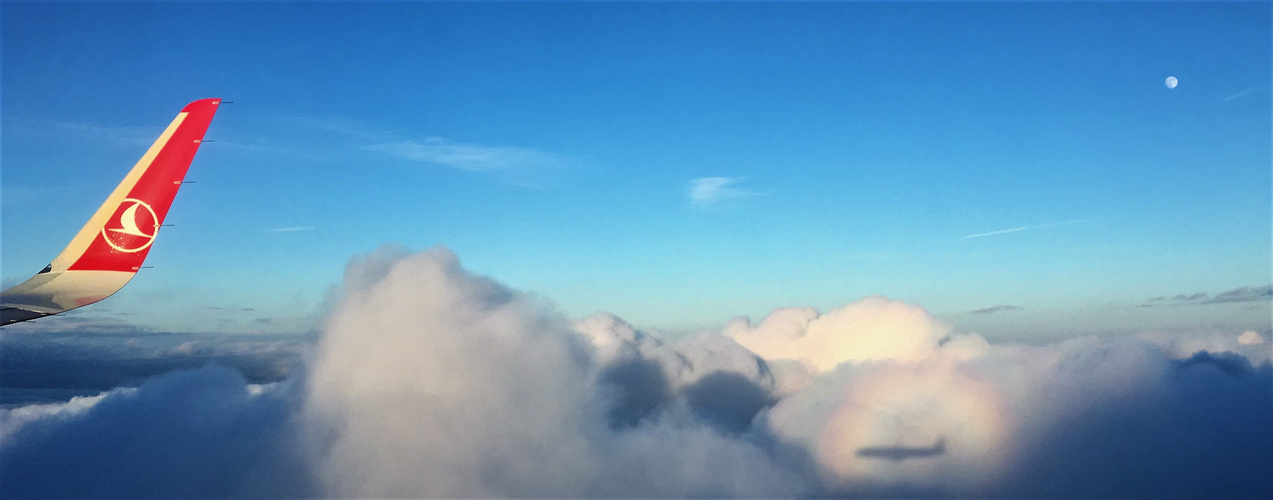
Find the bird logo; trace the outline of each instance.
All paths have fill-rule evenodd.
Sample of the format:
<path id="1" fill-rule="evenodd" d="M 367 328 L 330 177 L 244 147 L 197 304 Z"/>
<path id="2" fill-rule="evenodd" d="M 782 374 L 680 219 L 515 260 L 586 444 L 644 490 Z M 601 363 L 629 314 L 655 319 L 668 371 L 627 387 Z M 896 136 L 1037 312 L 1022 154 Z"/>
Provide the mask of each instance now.
<path id="1" fill-rule="evenodd" d="M 113 228 L 103 227 L 101 233 L 106 243 L 116 250 L 127 253 L 133 253 L 141 251 L 149 247 L 154 241 L 159 225 L 158 219 L 152 208 L 145 202 L 137 199 L 127 198 L 120 205 L 122 210 L 117 217 L 118 227 Z M 143 227 L 151 231 L 143 231 Z"/>

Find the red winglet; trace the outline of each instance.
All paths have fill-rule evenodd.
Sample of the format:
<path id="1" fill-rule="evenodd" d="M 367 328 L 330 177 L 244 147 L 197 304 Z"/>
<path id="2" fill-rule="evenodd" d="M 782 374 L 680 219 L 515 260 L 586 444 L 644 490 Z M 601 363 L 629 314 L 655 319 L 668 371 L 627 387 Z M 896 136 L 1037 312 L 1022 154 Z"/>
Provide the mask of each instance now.
<path id="1" fill-rule="evenodd" d="M 218 97 L 193 101 L 182 109 L 183 119 L 117 207 L 85 251 L 67 270 L 119 271 L 134 272 L 140 268 L 182 182 L 221 101 Z"/>

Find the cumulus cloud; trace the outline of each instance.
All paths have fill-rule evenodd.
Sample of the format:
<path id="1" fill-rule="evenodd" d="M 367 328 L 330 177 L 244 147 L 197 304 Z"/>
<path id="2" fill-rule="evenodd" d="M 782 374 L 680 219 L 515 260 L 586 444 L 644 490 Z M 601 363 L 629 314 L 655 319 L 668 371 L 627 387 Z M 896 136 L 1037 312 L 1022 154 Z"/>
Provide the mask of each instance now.
<path id="1" fill-rule="evenodd" d="M 64 419 L 83 413 L 94 406 L 107 396 L 116 393 L 130 393 L 135 392 L 136 388 L 122 388 L 104 392 L 94 396 L 73 396 L 69 401 L 43 404 L 28 404 L 9 410 L 0 408 L 0 444 L 8 437 L 12 435 L 24 425 L 32 421 Z"/>
<path id="2" fill-rule="evenodd" d="M 697 207 L 702 208 L 717 206 L 726 202 L 758 196 L 762 193 L 737 187 L 745 178 L 737 177 L 705 177 L 690 180 L 688 186 L 688 196 L 692 204 Z"/>
<path id="3" fill-rule="evenodd" d="M 936 361 L 914 364 L 893 362 L 844 365 L 834 373 L 820 378 L 809 388 L 781 401 L 766 417 L 769 430 L 809 451 L 820 466 L 822 485 L 833 492 L 868 495 L 883 493 L 976 495 L 986 494 L 1011 456 L 1007 447 L 1015 423 L 1006 415 L 1004 399 L 987 382 L 951 364 Z"/>
<path id="4" fill-rule="evenodd" d="M 717 331 L 677 337 L 639 329 L 608 313 L 571 321 L 546 300 L 470 273 L 445 248 L 416 253 L 388 247 L 350 261 L 343 284 L 333 292 L 321 339 L 302 365 L 274 383 L 254 383 L 232 369 L 213 367 L 159 374 L 131 390 L 13 408 L 0 414 L 1 496 L 59 496 L 624 497 L 757 496 L 1269 497 L 1273 492 L 1273 372 L 1265 336 L 1257 332 L 1154 332 L 1127 338 L 1082 337 L 1047 346 L 993 344 L 973 333 L 954 331 L 918 306 L 873 296 L 824 312 L 808 308 L 780 308 L 760 321 L 737 318 Z"/>
<path id="5" fill-rule="evenodd" d="M 329 491 L 340 496 L 523 496 L 676 495 L 688 492 L 712 495 L 791 493 L 779 472 L 754 445 L 729 439 L 683 415 L 668 401 L 681 377 L 679 368 L 664 368 L 657 345 L 646 363 L 625 324 L 599 322 L 594 334 L 608 336 L 613 328 L 631 354 L 616 354 L 615 364 L 602 368 L 589 341 L 542 301 L 463 271 L 452 253 L 439 249 L 400 258 L 391 251 L 356 262 L 348 270 L 342 301 L 329 320 L 308 385 L 306 415 L 329 428 L 333 438 L 318 467 Z M 631 426 L 616 434 L 612 419 L 624 419 L 607 406 L 649 412 L 630 420 L 667 423 Z"/>
<path id="6" fill-rule="evenodd" d="M 951 329 L 930 316 L 920 307 L 875 296 L 820 314 L 812 308 L 786 308 L 777 310 L 754 326 L 746 317 L 731 320 L 722 332 L 765 359 L 786 359 L 807 362 L 819 371 L 827 371 L 846 361 L 890 360 L 915 361 L 928 357 Z"/>
<path id="7" fill-rule="evenodd" d="M 1238 338 L 1238 343 L 1241 345 L 1258 345 L 1265 342 L 1262 336 L 1253 330 L 1246 330 Z"/>
<path id="8" fill-rule="evenodd" d="M 1202 353 L 1215 354 L 1229 354 L 1239 356 L 1256 366 L 1273 361 L 1273 349 L 1264 343 L 1262 336 L 1253 330 L 1248 330 L 1240 333 L 1220 330 L 1193 331 L 1186 335 L 1157 331 L 1150 331 L 1139 334 L 1136 338 L 1159 346 L 1171 359 L 1186 359 Z"/>

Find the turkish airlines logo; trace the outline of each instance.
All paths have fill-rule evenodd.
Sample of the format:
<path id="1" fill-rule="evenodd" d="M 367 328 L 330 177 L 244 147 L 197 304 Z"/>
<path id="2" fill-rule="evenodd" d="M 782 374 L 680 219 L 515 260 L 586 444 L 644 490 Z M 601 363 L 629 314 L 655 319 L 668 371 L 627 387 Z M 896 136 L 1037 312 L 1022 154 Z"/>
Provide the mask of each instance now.
<path id="1" fill-rule="evenodd" d="M 114 221 L 117 227 L 112 227 L 110 222 L 102 229 L 101 234 L 108 245 L 119 251 L 127 253 L 133 253 L 141 251 L 149 247 L 154 241 L 158 227 L 157 216 L 148 204 L 138 199 L 127 198 L 121 204 L 122 211 Z M 143 228 L 149 229 L 148 233 Z"/>

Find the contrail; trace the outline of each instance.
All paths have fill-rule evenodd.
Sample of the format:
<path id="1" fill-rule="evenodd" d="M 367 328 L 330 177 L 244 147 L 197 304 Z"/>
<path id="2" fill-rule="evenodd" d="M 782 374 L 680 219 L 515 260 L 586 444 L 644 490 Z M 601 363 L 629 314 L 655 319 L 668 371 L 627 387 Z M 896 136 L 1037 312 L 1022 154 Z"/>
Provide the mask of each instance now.
<path id="1" fill-rule="evenodd" d="M 963 236 L 959 239 L 970 239 L 996 235 L 1016 232 L 1034 229 L 1070 225 L 1085 222 L 1084 220 L 1072 220 L 1061 222 L 1024 226 L 1015 228 L 1000 230 Z"/>
<path id="2" fill-rule="evenodd" d="M 1240 92 L 1221 99 L 1221 102 L 1228 102 L 1245 97 L 1263 88 L 1264 84 L 1259 86 L 1255 86 Z"/>

